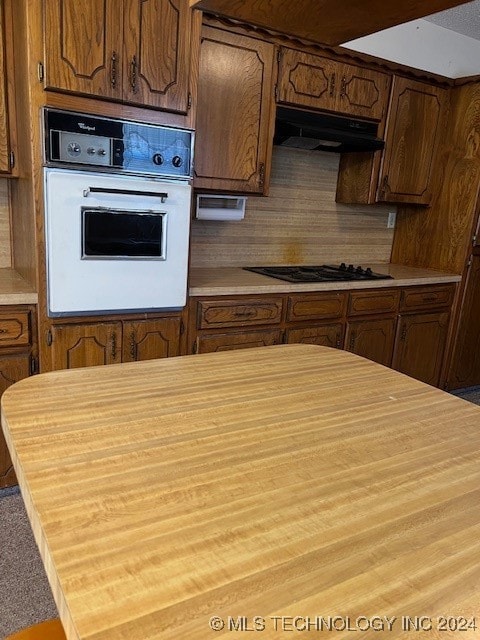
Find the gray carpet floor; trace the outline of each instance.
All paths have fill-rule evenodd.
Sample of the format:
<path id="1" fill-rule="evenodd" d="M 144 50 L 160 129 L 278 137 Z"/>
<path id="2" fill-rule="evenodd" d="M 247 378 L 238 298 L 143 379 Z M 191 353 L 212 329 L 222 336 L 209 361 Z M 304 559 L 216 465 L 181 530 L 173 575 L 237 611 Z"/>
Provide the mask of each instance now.
<path id="1" fill-rule="evenodd" d="M 4 639 L 8 635 L 25 627 L 58 616 L 57 611 L 33 537 L 30 526 L 18 488 L 0 490 L 0 639 Z M 454 394 L 466 400 L 480 405 L 480 386 L 455 391 Z"/>

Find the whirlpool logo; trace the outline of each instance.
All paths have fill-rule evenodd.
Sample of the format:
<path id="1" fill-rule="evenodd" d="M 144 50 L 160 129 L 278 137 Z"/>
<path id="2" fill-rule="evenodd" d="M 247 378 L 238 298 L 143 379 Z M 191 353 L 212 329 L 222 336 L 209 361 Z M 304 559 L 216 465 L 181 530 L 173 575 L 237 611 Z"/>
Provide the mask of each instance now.
<path id="1" fill-rule="evenodd" d="M 90 131 L 95 131 L 96 129 L 96 127 L 94 126 L 90 126 L 83 122 L 78 122 L 78 127 L 83 130 Z"/>

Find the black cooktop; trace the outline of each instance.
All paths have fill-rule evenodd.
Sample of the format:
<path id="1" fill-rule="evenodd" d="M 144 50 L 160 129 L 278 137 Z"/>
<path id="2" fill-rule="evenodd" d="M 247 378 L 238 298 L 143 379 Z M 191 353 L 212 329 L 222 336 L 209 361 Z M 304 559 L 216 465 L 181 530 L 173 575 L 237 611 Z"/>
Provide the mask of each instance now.
<path id="1" fill-rule="evenodd" d="M 278 266 L 256 267 L 244 267 L 245 270 L 256 272 L 264 275 L 283 280 L 296 283 L 307 282 L 362 281 L 392 279 L 392 276 L 373 272 L 370 267 L 364 268 L 360 266 L 348 265 L 342 263 L 338 266 L 331 265 L 311 266 Z"/>

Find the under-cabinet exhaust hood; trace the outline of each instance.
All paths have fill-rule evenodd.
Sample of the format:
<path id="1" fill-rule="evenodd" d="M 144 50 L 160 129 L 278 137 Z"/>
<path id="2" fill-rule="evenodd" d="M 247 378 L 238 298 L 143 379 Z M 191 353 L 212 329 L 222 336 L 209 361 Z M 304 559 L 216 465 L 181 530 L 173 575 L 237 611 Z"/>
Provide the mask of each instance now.
<path id="1" fill-rule="evenodd" d="M 360 151 L 372 151 L 383 149 L 385 142 L 377 137 L 378 129 L 378 123 L 322 113 L 317 113 L 278 106 L 276 116 L 274 144 L 308 150 L 332 151 L 338 153 Z"/>

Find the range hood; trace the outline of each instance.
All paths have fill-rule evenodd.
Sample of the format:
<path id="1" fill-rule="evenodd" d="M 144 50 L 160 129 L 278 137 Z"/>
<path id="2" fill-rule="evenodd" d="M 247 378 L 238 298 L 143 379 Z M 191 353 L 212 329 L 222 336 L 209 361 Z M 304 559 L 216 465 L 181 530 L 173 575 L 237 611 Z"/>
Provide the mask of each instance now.
<path id="1" fill-rule="evenodd" d="M 385 142 L 377 137 L 378 129 L 378 123 L 322 113 L 317 113 L 284 107 L 277 107 L 274 140 L 274 144 L 308 150 L 317 150 L 341 153 L 345 152 L 366 151 L 372 151 L 383 149 Z"/>

